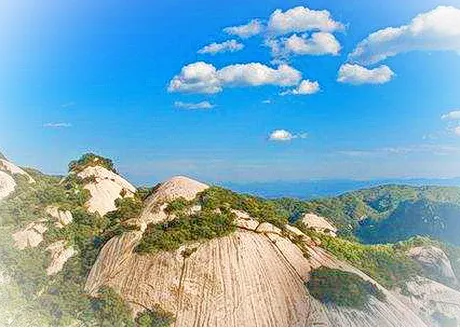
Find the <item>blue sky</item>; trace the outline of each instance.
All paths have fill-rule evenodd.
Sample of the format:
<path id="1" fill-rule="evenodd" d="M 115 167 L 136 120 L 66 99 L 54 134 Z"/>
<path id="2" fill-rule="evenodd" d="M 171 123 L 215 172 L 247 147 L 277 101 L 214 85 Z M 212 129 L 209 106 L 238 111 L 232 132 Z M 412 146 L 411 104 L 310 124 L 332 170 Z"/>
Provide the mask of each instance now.
<path id="1" fill-rule="evenodd" d="M 409 0 L 403 1 L 324 1 L 254 0 L 217 2 L 208 0 L 196 1 L 169 1 L 0 1 L 0 150 L 17 163 L 37 167 L 48 173 L 65 173 L 67 162 L 90 150 L 114 159 L 121 172 L 136 183 L 152 183 L 180 173 L 207 181 L 235 181 L 239 182 L 331 178 L 460 177 L 460 92 L 460 1 Z M 244 25 L 256 18 L 261 30 L 251 37 L 223 32 L 224 28 Z M 231 40 L 236 50 L 218 53 L 198 53 L 204 46 Z M 189 67 L 188 73 L 210 74 L 190 80 L 181 71 L 185 66 L 201 62 L 206 65 Z M 393 26 L 391 37 L 384 38 L 383 31 L 370 41 L 369 34 Z M 315 32 L 327 38 L 313 41 Z M 268 44 L 277 44 L 278 52 L 272 51 Z M 233 66 L 258 62 L 258 66 Z M 278 9 L 277 20 L 270 16 Z M 411 21 L 418 15 L 423 15 L 418 21 Z"/>

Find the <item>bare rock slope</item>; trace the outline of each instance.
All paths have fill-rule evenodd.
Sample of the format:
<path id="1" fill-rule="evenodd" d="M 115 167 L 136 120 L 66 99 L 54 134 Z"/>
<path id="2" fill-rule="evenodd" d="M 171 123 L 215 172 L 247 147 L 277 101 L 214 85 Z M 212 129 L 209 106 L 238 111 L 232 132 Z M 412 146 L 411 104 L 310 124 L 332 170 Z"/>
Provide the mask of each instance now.
<path id="1" fill-rule="evenodd" d="M 437 326 L 441 324 L 436 319 L 436 313 L 440 313 L 444 316 L 454 319 L 459 325 L 460 321 L 460 292 L 435 281 L 426 278 L 421 277 L 407 284 L 407 289 L 405 293 L 399 293 L 398 296 L 402 302 L 415 311 L 425 322 L 428 326 Z"/>
<path id="2" fill-rule="evenodd" d="M 373 280 L 363 273 L 347 264 L 336 259 L 313 243 L 309 238 L 293 227 L 283 230 L 266 223 L 260 223 L 241 211 L 237 216 L 237 230 L 230 235 L 198 244 L 184 246 L 173 252 L 162 252 L 146 255 L 137 254 L 134 249 L 142 237 L 143 229 L 125 233 L 110 240 L 103 248 L 88 277 L 86 290 L 94 296 L 103 285 L 113 287 L 130 305 L 135 313 L 160 305 L 163 309 L 175 314 L 175 326 L 304 326 L 308 325 L 349 326 L 424 326 L 423 322 L 405 305 L 393 295 L 379 286 L 387 297 L 385 303 L 373 298 L 364 311 L 324 305 L 310 296 L 305 286 L 312 268 L 323 266 L 354 272 L 367 280 Z M 148 199 L 142 218 L 151 222 L 168 219 L 162 208 L 164 203 L 178 197 L 192 199 L 196 193 L 207 188 L 204 184 L 181 178 L 166 182 Z M 187 189 L 185 185 L 194 186 L 193 190 Z M 167 190 L 173 190 L 175 194 L 170 194 Z M 305 250 L 310 256 L 306 259 Z M 141 221 L 141 226 L 147 222 Z"/>
<path id="3" fill-rule="evenodd" d="M 326 218 L 319 216 L 313 213 L 306 213 L 302 219 L 302 223 L 303 223 L 309 228 L 311 228 L 319 232 L 328 234 L 332 236 L 336 236 L 337 232 L 337 228 L 330 223 Z"/>
<path id="4" fill-rule="evenodd" d="M 432 272 L 453 282 L 457 282 L 457 279 L 453 270 L 450 262 L 447 256 L 444 251 L 437 247 L 431 246 L 422 246 L 418 247 L 414 247 L 410 249 L 408 255 L 418 262 L 424 267 Z"/>
<path id="5" fill-rule="evenodd" d="M 35 181 L 29 174 L 19 167 L 3 158 L 0 158 L 0 200 L 4 199 L 12 193 L 15 189 L 17 184 L 13 176 L 17 174 L 20 175 L 25 176 L 30 183 L 34 183 Z"/>
<path id="6" fill-rule="evenodd" d="M 89 166 L 77 174 L 81 178 L 89 180 L 85 185 L 85 189 L 89 190 L 91 197 L 87 204 L 88 210 L 91 212 L 97 212 L 102 216 L 111 211 L 116 210 L 115 201 L 116 199 L 126 197 L 132 197 L 136 191 L 135 187 L 119 175 L 101 166 Z"/>

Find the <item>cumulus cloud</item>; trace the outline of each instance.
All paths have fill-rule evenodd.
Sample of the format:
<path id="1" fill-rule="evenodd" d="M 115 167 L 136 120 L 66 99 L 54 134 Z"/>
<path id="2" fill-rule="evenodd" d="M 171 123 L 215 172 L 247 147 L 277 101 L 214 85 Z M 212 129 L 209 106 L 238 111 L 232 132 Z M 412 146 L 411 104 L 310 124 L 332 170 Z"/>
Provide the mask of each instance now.
<path id="1" fill-rule="evenodd" d="M 271 48 L 272 54 L 274 57 L 281 58 L 285 58 L 291 55 L 338 55 L 341 49 L 341 46 L 335 36 L 327 32 L 316 32 L 311 35 L 311 37 L 305 34 L 299 36 L 294 34 L 288 38 L 274 39 L 269 39 L 264 43 Z"/>
<path id="2" fill-rule="evenodd" d="M 298 138 L 303 139 L 307 138 L 307 134 L 303 133 L 295 135 L 288 131 L 283 129 L 278 129 L 270 133 L 269 138 L 270 141 L 279 141 L 284 142 L 293 140 Z"/>
<path id="3" fill-rule="evenodd" d="M 247 64 L 239 64 L 227 66 L 218 71 L 218 75 L 223 84 L 223 85 L 234 86 L 257 86 L 266 85 L 289 86 L 297 84 L 301 78 L 301 73 L 297 70 L 285 64 L 280 65 L 275 69 L 260 63 L 249 63 Z"/>
<path id="4" fill-rule="evenodd" d="M 200 93 L 211 94 L 222 92 L 221 82 L 218 78 L 216 69 L 213 65 L 202 62 L 197 62 L 184 66 L 181 70 L 180 74 L 176 75 L 170 82 L 168 88 L 168 92 Z"/>
<path id="5" fill-rule="evenodd" d="M 290 86 L 298 84 L 301 79 L 301 73 L 288 65 L 280 65 L 275 69 L 259 63 L 237 64 L 224 67 L 218 71 L 213 65 L 202 62 L 197 62 L 183 67 L 180 73 L 171 80 L 168 87 L 169 92 L 205 93 L 210 94 L 221 92 L 225 86 L 226 87 L 262 86 L 263 85 Z"/>
<path id="6" fill-rule="evenodd" d="M 59 122 L 61 123 L 45 123 L 43 126 L 43 127 L 48 128 L 67 128 L 73 126 L 69 123 Z"/>
<path id="7" fill-rule="evenodd" d="M 267 26 L 268 33 L 275 35 L 282 35 L 290 33 L 295 33 L 318 30 L 317 31 L 333 32 L 344 28 L 343 24 L 334 20 L 331 16 L 330 12 L 326 10 L 312 10 L 306 7 L 298 6 L 299 7 L 292 8 L 284 12 L 279 9 L 275 10 L 270 17 Z"/>
<path id="8" fill-rule="evenodd" d="M 263 24 L 260 20 L 256 19 L 252 19 L 249 23 L 243 25 L 228 27 L 224 29 L 224 32 L 231 35 L 235 35 L 241 38 L 248 38 L 259 34 L 263 32 L 264 28 Z"/>
<path id="9" fill-rule="evenodd" d="M 459 120 L 460 122 L 460 110 L 454 110 L 442 115 L 441 118 L 442 120 L 446 120 L 450 121 L 455 120 Z"/>
<path id="10" fill-rule="evenodd" d="M 350 60 L 365 65 L 374 64 L 398 54 L 413 51 L 453 51 L 460 52 L 460 9 L 450 6 L 439 6 L 433 10 L 416 16 L 409 24 L 398 27 L 389 27 L 370 34 L 367 38 L 360 42 L 354 51 L 350 54 Z"/>
<path id="11" fill-rule="evenodd" d="M 174 106 L 177 108 L 190 110 L 199 109 L 211 109 L 215 107 L 216 106 L 207 101 L 204 101 L 196 103 L 187 103 L 179 101 L 175 101 Z"/>
<path id="12" fill-rule="evenodd" d="M 242 50 L 244 47 L 244 45 L 232 39 L 221 43 L 213 43 L 208 45 L 204 47 L 197 52 L 200 54 L 209 54 L 214 55 L 220 53 L 232 52 L 236 52 Z"/>
<path id="13" fill-rule="evenodd" d="M 309 95 L 314 94 L 320 91 L 320 86 L 318 82 L 317 81 L 303 80 L 296 89 L 289 90 L 279 93 L 283 96 L 288 95 Z"/>
<path id="14" fill-rule="evenodd" d="M 345 64 L 340 67 L 337 80 L 338 82 L 351 84 L 355 85 L 368 84 L 383 84 L 389 82 L 395 75 L 393 71 L 386 65 L 382 65 L 378 67 L 373 69 L 369 69 L 359 65 L 355 64 Z"/>

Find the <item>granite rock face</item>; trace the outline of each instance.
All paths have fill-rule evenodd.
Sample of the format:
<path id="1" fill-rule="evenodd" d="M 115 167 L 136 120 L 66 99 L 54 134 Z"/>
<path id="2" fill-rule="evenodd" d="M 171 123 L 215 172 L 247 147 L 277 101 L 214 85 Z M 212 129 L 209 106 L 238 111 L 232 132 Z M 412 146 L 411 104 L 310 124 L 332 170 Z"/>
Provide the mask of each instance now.
<path id="1" fill-rule="evenodd" d="M 119 198 L 132 197 L 136 191 L 136 188 L 123 178 L 117 174 L 101 166 L 89 166 L 77 174 L 81 178 L 91 180 L 85 184 L 84 188 L 90 191 L 91 197 L 86 205 L 89 211 L 94 213 L 97 212 L 102 216 L 111 211 L 116 210 L 115 200 Z"/>
<path id="2" fill-rule="evenodd" d="M 129 303 L 135 314 L 158 305 L 175 316 L 174 326 L 310 326 L 314 325 L 363 326 L 425 326 L 413 312 L 391 293 L 378 286 L 387 296 L 386 303 L 373 298 L 364 311 L 353 310 L 325 305 L 310 296 L 305 286 L 312 269 L 324 266 L 357 273 L 365 280 L 373 280 L 352 266 L 338 260 L 316 245 L 298 229 L 281 229 L 265 222 L 260 223 L 244 213 L 238 213 L 236 232 L 227 236 L 185 246 L 171 252 L 161 251 L 154 254 L 140 255 L 133 250 L 142 238 L 143 229 L 127 232 L 108 241 L 101 251 L 88 277 L 85 290 L 94 296 L 102 286 L 111 286 Z M 161 212 L 167 202 L 179 197 L 193 199 L 197 193 L 205 189 L 206 185 L 185 180 L 190 185 L 194 186 L 193 190 L 183 190 L 182 186 L 175 188 L 172 195 L 161 186 L 147 200 L 149 209 L 140 216 L 148 222 L 160 222 L 169 218 L 151 214 Z"/>
<path id="3" fill-rule="evenodd" d="M 422 265 L 423 267 L 441 277 L 445 278 L 450 281 L 456 283 L 457 279 L 453 270 L 449 259 L 443 250 L 437 247 L 431 246 L 423 246 L 419 247 L 414 247 L 409 250 L 408 255 Z"/>

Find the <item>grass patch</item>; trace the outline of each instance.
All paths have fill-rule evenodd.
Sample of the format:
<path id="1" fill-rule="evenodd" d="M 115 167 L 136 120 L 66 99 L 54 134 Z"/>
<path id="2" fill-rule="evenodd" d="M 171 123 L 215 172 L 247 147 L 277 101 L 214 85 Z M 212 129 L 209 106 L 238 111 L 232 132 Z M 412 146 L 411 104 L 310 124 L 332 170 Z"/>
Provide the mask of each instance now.
<path id="1" fill-rule="evenodd" d="M 379 290 L 377 286 L 368 281 L 363 280 L 362 278 L 355 274 L 325 267 L 320 267 L 312 272 L 309 280 L 306 285 L 311 295 L 315 298 L 326 304 L 331 304 L 359 309 L 363 309 L 368 302 L 371 296 L 373 296 L 382 301 L 387 300 L 382 291 Z"/>

